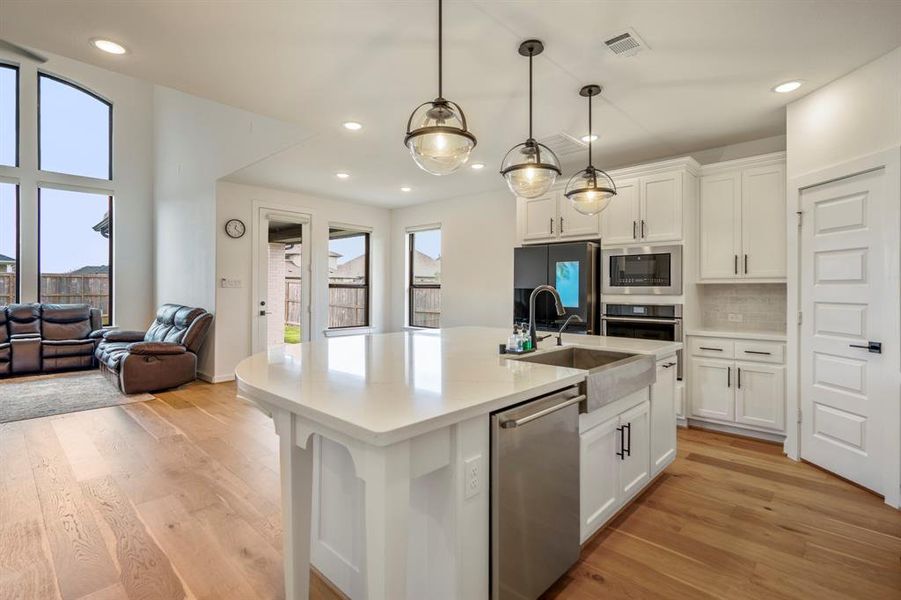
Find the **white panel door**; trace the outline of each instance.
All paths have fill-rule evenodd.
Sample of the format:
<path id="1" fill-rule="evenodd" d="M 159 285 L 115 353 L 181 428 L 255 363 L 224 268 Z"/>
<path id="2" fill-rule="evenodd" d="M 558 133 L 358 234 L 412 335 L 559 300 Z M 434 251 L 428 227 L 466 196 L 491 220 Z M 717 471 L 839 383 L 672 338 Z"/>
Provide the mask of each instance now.
<path id="1" fill-rule="evenodd" d="M 741 232 L 742 254 L 741 275 L 747 278 L 786 278 L 786 237 L 785 166 L 780 164 L 764 167 L 746 169 L 742 172 L 741 203 L 742 227 Z"/>
<path id="2" fill-rule="evenodd" d="M 690 410 L 692 416 L 729 421 L 734 421 L 734 397 L 732 375 L 734 361 L 698 358 L 694 357 L 691 362 L 691 387 Z"/>
<path id="3" fill-rule="evenodd" d="M 614 417 L 594 427 L 580 436 L 581 455 L 580 466 L 580 492 L 581 538 L 583 542 L 602 526 L 620 507 L 619 489 L 619 476 L 621 459 L 617 454 L 620 449 L 619 417 Z"/>
<path id="4" fill-rule="evenodd" d="M 601 239 L 602 245 L 620 244 L 629 244 L 638 241 L 639 201 L 639 186 L 638 179 L 616 180 L 617 193 L 608 206 L 600 215 L 601 225 Z"/>
<path id="5" fill-rule="evenodd" d="M 701 179 L 699 207 L 700 279 L 732 279 L 738 277 L 739 269 L 739 255 L 741 251 L 740 225 L 741 213 L 740 177 L 738 172 L 732 172 L 707 176 Z"/>
<path id="6" fill-rule="evenodd" d="M 735 422 L 782 431 L 785 427 L 785 367 L 749 362 L 735 362 Z"/>
<path id="7" fill-rule="evenodd" d="M 522 214 L 523 240 L 546 240 L 556 237 L 557 229 L 556 198 L 553 192 L 537 198 L 531 199 L 519 198 Z"/>
<path id="8" fill-rule="evenodd" d="M 898 366 L 887 364 L 882 354 L 869 352 L 866 347 L 870 341 L 898 344 L 897 332 L 886 331 L 885 324 L 893 321 L 890 311 L 898 307 L 897 290 L 888 284 L 898 275 L 886 272 L 885 262 L 891 244 L 897 253 L 897 233 L 893 240 L 884 234 L 889 227 L 897 231 L 897 223 L 886 223 L 886 217 L 897 210 L 888 203 L 898 201 L 887 197 L 885 170 L 879 169 L 804 189 L 800 197 L 803 215 L 800 242 L 801 246 L 800 303 L 804 317 L 800 335 L 800 374 L 802 421 L 801 457 L 870 489 L 881 491 L 881 431 L 883 426 L 880 419 L 886 403 L 899 401 L 897 385 L 892 386 L 892 371 Z"/>
<path id="9" fill-rule="evenodd" d="M 641 197 L 639 232 L 641 239 L 647 242 L 680 241 L 683 236 L 682 209 L 683 201 L 682 172 L 674 172 L 644 177 L 640 179 Z"/>
<path id="10" fill-rule="evenodd" d="M 620 465 L 620 482 L 622 493 L 621 498 L 625 501 L 642 489 L 650 478 L 650 449 L 649 402 L 645 401 L 620 415 L 620 425 L 623 429 L 621 435 L 624 439 L 626 454 L 625 458 Z"/>
<path id="11" fill-rule="evenodd" d="M 672 357 L 657 362 L 656 381 L 651 387 L 650 394 L 650 405 L 651 432 L 650 436 L 651 450 L 651 473 L 653 477 L 674 459 L 676 450 L 676 358 Z"/>
<path id="12" fill-rule="evenodd" d="M 600 237 L 600 218 L 603 213 L 591 216 L 585 215 L 577 211 L 572 207 L 572 203 L 561 193 L 557 194 L 559 216 L 558 221 L 558 225 L 559 233 L 561 238 L 596 238 Z"/>

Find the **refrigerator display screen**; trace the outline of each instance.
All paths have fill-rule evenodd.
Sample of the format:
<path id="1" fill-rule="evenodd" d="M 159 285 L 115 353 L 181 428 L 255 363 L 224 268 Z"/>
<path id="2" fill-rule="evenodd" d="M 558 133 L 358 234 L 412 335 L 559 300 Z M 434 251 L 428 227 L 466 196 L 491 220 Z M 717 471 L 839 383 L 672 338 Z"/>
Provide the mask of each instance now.
<path id="1" fill-rule="evenodd" d="M 555 286 L 561 298 L 564 307 L 569 308 L 579 308 L 579 261 L 561 261 L 556 263 L 555 276 Z"/>

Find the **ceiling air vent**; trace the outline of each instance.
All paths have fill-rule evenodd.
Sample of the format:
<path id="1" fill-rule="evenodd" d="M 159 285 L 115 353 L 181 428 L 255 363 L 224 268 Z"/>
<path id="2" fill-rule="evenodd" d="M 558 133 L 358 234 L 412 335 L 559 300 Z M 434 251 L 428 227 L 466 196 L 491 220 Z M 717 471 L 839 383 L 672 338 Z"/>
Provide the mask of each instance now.
<path id="1" fill-rule="evenodd" d="M 623 57 L 628 57 L 633 56 L 647 47 L 643 41 L 633 29 L 630 28 L 625 31 L 608 37 L 604 42 L 607 48 L 615 55 Z"/>
<path id="2" fill-rule="evenodd" d="M 565 133 L 558 133 L 539 140 L 539 142 L 543 144 L 549 148 L 559 157 L 570 155 L 583 151 L 587 148 L 586 144 L 571 136 Z"/>

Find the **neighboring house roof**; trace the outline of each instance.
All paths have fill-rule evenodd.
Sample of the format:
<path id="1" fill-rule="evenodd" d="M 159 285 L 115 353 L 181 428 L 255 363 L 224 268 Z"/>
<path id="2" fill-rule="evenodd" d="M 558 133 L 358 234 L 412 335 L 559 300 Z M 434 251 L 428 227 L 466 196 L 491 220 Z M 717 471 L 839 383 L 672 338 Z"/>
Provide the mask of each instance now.
<path id="1" fill-rule="evenodd" d="M 365 255 L 361 255 L 346 262 L 339 264 L 333 273 L 329 276 L 331 280 L 341 280 L 345 282 L 351 282 L 361 280 L 365 277 Z"/>
<path id="2" fill-rule="evenodd" d="M 99 222 L 91 228 L 100 233 L 105 238 L 109 238 L 110 232 L 110 223 L 109 212 L 106 212 L 100 222 Z"/>
<path id="3" fill-rule="evenodd" d="M 84 266 L 80 268 L 67 273 L 69 275 L 108 275 L 109 270 L 108 267 L 109 266 L 102 265 L 98 266 Z"/>
<path id="4" fill-rule="evenodd" d="M 413 257 L 414 263 L 414 272 L 416 275 L 416 280 L 421 283 L 426 283 L 430 280 L 437 281 L 440 277 L 440 271 L 441 261 L 440 257 L 434 258 L 425 254 L 420 251 L 416 250 Z"/>
<path id="5" fill-rule="evenodd" d="M 15 264 L 16 260 L 16 259 L 10 257 L 3 254 L 0 254 L 0 264 Z"/>

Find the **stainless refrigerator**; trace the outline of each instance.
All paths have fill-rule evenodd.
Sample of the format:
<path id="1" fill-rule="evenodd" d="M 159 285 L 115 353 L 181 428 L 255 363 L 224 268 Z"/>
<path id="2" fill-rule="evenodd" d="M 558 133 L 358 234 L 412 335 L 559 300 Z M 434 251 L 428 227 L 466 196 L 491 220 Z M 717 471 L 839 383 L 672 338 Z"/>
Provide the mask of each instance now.
<path id="1" fill-rule="evenodd" d="M 600 335 L 600 245 L 595 242 L 574 242 L 568 243 L 534 245 L 514 248 L 514 323 L 528 322 L 529 296 L 535 287 L 545 284 L 554 286 L 560 294 L 566 312 L 564 316 L 558 317 L 553 305 L 553 300 L 549 294 L 540 294 L 536 300 L 536 329 L 544 331 L 556 331 L 568 316 L 575 314 L 582 318 L 582 322 L 571 322 L 566 332 Z"/>

